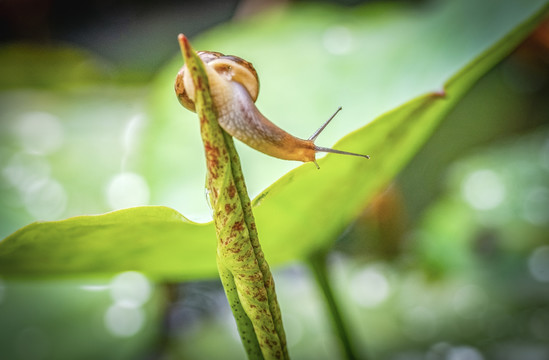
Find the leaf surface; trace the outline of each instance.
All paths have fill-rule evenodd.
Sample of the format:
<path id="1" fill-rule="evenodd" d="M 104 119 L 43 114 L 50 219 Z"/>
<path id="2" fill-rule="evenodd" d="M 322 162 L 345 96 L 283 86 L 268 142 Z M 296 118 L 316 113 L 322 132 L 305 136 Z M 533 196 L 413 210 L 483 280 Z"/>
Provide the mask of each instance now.
<path id="1" fill-rule="evenodd" d="M 125 209 L 101 215 L 91 216 L 80 216 L 58 221 L 33 223 L 19 230 L 0 243 L 0 273 L 5 275 L 28 276 L 67 276 L 91 274 L 108 274 L 131 270 L 144 271 L 153 278 L 172 279 L 191 279 L 197 277 L 216 275 L 215 262 L 204 261 L 206 253 L 215 254 L 215 231 L 211 225 L 191 223 L 176 211 L 165 207 L 148 206 Z"/>

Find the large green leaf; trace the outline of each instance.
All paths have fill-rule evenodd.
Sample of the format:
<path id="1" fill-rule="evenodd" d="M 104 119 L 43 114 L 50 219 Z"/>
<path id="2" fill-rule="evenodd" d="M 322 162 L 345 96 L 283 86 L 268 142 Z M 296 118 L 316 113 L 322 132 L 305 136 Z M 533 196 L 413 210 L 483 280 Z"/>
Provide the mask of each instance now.
<path id="1" fill-rule="evenodd" d="M 206 260 L 206 253 L 215 254 L 215 233 L 214 226 L 190 223 L 177 212 L 169 208 L 152 206 L 131 208 L 96 216 L 80 216 L 60 221 L 35 223 L 23 228 L 4 240 L 0 247 L 0 272 L 5 275 L 13 274 L 19 276 L 46 275 L 68 276 L 77 274 L 109 274 L 129 270 L 138 270 L 145 271 L 152 277 L 167 279 L 195 278 L 201 276 L 215 274 L 215 255 L 212 263 Z"/>
<path id="2" fill-rule="evenodd" d="M 217 29 L 206 35 L 197 43 L 197 47 L 237 54 L 255 63 L 262 80 L 259 108 L 280 118 L 282 127 L 306 137 L 322 118 L 340 103 L 345 107 L 345 116 L 318 143 L 330 145 L 330 136 L 337 138 L 357 128 L 334 147 L 373 155 L 370 161 L 331 155 L 319 160 L 320 172 L 312 164 L 305 164 L 286 174 L 255 198 L 255 214 L 262 245 L 269 263 L 273 265 L 302 257 L 315 249 L 328 247 L 370 198 L 393 178 L 431 134 L 434 128 L 474 82 L 525 38 L 547 11 L 547 1 L 468 1 L 441 3 L 432 7 L 409 8 L 381 5 L 349 10 L 318 7 L 298 7 L 247 22 Z M 78 274 L 140 270 L 159 278 L 180 279 L 210 276 L 215 273 L 215 239 L 213 225 L 191 224 L 175 211 L 160 206 L 124 210 L 96 217 L 78 217 L 58 222 L 30 224 L 0 243 L 0 270 L 3 275 Z M 174 174 L 195 179 L 196 192 L 203 202 L 203 157 L 195 155 L 200 149 L 197 120 L 176 105 L 171 83 L 176 71 L 175 64 L 159 80 L 160 89 L 154 100 L 159 125 L 151 127 L 151 144 L 156 144 L 156 150 L 151 150 L 149 170 L 165 174 L 183 159 L 185 166 Z M 276 178 L 292 164 L 255 154 L 242 146 L 241 155 L 246 177 L 252 179 L 252 189 L 257 186 L 254 174 L 262 174 L 274 168 L 265 178 Z M 330 36 L 350 42 L 345 49 L 331 43 Z M 363 128 L 359 128 L 381 112 L 387 112 Z M 183 127 L 173 132 L 172 121 L 177 121 Z M 299 123 L 283 122 L 290 118 L 301 119 Z M 181 130 L 188 124 L 196 130 Z M 161 179 L 155 186 L 165 185 Z M 392 111 L 385 111 L 404 103 Z"/>

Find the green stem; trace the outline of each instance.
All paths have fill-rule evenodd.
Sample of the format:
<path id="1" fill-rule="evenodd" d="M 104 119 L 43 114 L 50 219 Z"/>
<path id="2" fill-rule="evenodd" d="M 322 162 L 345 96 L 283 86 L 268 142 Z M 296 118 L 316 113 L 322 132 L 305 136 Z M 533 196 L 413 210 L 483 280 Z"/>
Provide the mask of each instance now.
<path id="1" fill-rule="evenodd" d="M 209 192 L 217 238 L 217 263 L 221 280 L 236 321 L 238 330 L 249 359 L 289 359 L 282 321 L 274 287 L 274 282 L 260 245 L 249 197 L 246 189 L 238 155 L 234 146 L 233 139 L 218 125 L 216 109 L 210 91 L 207 70 L 184 36 L 180 34 L 180 42 L 187 69 L 192 77 L 196 91 L 195 107 L 200 120 L 200 129 L 205 151 L 207 166 L 206 184 Z"/>
<path id="2" fill-rule="evenodd" d="M 245 220 L 248 230 L 249 236 L 262 276 L 263 283 L 267 293 L 269 308 L 274 323 L 276 334 L 281 344 L 283 354 L 283 358 L 289 358 L 287 347 L 285 331 L 284 331 L 280 309 L 276 295 L 274 281 L 268 264 L 265 258 L 260 245 L 259 238 L 252 210 L 252 205 L 248 195 L 241 166 L 239 157 L 234 144 L 233 138 L 224 131 L 226 145 L 230 155 L 231 167 L 237 191 L 241 200 Z"/>
<path id="3" fill-rule="evenodd" d="M 326 253 L 322 251 L 314 252 L 308 259 L 308 262 L 314 275 L 316 281 L 324 296 L 328 312 L 330 316 L 334 332 L 338 339 L 346 359 L 357 359 L 359 358 L 353 349 L 350 334 L 346 325 L 339 307 L 335 298 L 333 290 L 328 277 L 326 258 Z M 361 358 L 366 359 L 363 355 Z"/>
<path id="4" fill-rule="evenodd" d="M 253 324 L 247 315 L 239 299 L 238 290 L 232 273 L 224 266 L 222 261 L 218 257 L 217 260 L 218 269 L 223 286 L 236 323 L 241 340 L 249 359 L 263 359 L 261 348 L 254 330 Z"/>

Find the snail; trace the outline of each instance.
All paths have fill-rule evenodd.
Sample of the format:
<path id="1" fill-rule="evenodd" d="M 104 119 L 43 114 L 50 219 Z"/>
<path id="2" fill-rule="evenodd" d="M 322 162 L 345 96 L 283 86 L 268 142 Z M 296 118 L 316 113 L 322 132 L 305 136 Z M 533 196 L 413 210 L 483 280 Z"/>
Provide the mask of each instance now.
<path id="1" fill-rule="evenodd" d="M 307 140 L 296 137 L 283 130 L 270 121 L 259 111 L 255 105 L 259 90 L 259 82 L 257 73 L 252 64 L 241 58 L 216 52 L 198 51 L 198 55 L 204 63 L 209 82 L 211 95 L 217 112 L 219 125 L 230 135 L 251 147 L 265 154 L 285 160 L 296 160 L 306 162 L 314 162 L 317 167 L 315 152 L 324 152 L 358 156 L 369 159 L 369 156 L 317 146 L 313 143 L 318 136 L 341 109 L 341 107 Z M 186 108 L 195 112 L 195 87 L 185 64 L 178 73 L 175 82 L 175 92 L 181 104 Z"/>

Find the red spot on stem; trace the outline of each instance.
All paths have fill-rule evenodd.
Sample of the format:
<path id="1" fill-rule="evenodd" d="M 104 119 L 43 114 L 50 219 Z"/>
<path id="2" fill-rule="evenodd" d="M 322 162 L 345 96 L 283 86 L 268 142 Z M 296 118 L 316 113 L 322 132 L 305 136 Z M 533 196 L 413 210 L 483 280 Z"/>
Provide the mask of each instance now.
<path id="1" fill-rule="evenodd" d="M 236 193 L 236 189 L 235 185 L 231 183 L 229 187 L 228 188 L 228 194 L 231 199 L 234 198 L 234 197 Z"/>
<path id="2" fill-rule="evenodd" d="M 207 119 L 205 115 L 201 114 L 200 117 L 200 125 L 201 127 L 205 124 L 207 123 Z"/>
<path id="3" fill-rule="evenodd" d="M 235 208 L 236 207 L 235 205 L 231 206 L 230 204 L 226 204 L 225 207 L 225 211 L 227 215 L 231 213 Z"/>
<path id="4" fill-rule="evenodd" d="M 232 227 L 232 231 L 236 232 L 240 232 L 244 230 L 244 228 L 243 221 L 238 221 L 234 223 Z"/>
<path id="5" fill-rule="evenodd" d="M 232 248 L 227 248 L 227 251 L 232 253 L 235 254 L 239 253 L 241 250 L 241 248 L 239 247 L 234 247 Z"/>
<path id="6" fill-rule="evenodd" d="M 217 172 L 218 166 L 219 168 L 219 163 L 218 159 L 220 152 L 218 148 L 210 143 L 211 142 L 206 141 L 204 144 L 206 156 L 207 165 L 209 172 L 214 179 L 218 177 Z"/>

